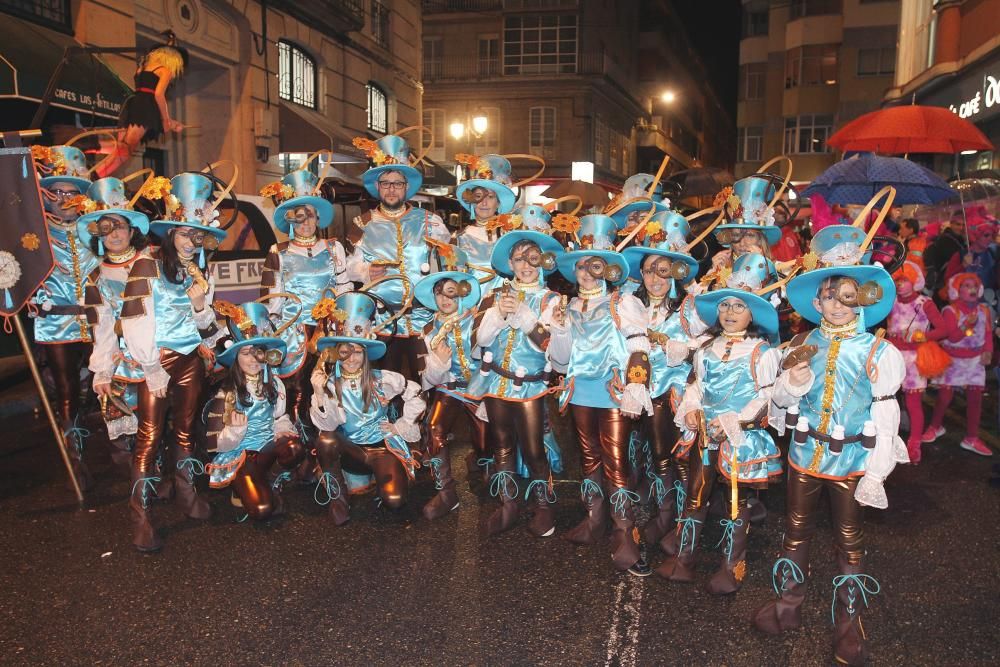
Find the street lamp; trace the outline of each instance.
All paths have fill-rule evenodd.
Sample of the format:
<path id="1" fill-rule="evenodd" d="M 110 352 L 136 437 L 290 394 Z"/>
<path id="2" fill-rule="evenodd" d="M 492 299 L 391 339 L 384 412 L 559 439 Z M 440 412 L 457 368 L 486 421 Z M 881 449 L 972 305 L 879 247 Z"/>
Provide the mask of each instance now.
<path id="1" fill-rule="evenodd" d="M 673 103 L 676 99 L 676 95 L 674 91 L 670 90 L 665 90 L 661 95 L 661 99 L 664 103 L 669 104 Z"/>
<path id="2" fill-rule="evenodd" d="M 461 122 L 456 120 L 451 123 L 449 127 L 449 131 L 452 138 L 456 140 L 461 140 L 465 133 L 465 125 Z"/>
<path id="3" fill-rule="evenodd" d="M 485 134 L 488 128 L 488 117 L 480 111 L 472 117 L 472 133 L 478 138 Z"/>

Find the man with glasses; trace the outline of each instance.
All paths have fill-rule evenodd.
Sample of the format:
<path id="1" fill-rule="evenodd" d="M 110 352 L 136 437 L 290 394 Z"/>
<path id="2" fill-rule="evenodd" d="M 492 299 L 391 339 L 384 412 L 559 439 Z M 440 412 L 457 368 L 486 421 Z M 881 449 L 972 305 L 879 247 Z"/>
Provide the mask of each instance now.
<path id="1" fill-rule="evenodd" d="M 98 266 L 98 261 L 77 235 L 76 221 L 81 212 L 77 207 L 91 183 L 83 152 L 71 146 L 58 146 L 36 152 L 36 161 L 48 224 L 48 232 L 55 268 L 33 299 L 37 314 L 34 325 L 35 342 L 42 345 L 55 389 L 54 409 L 64 432 L 64 441 L 76 480 L 82 492 L 92 487 L 92 478 L 82 459 L 84 431 L 79 423 L 80 371 L 85 360 L 89 359 L 92 347 L 92 336 L 84 310 L 84 293 L 87 276 Z"/>
<path id="2" fill-rule="evenodd" d="M 439 216 L 424 209 L 411 206 L 408 202 L 417 192 L 422 184 L 422 173 L 410 164 L 410 151 L 406 140 L 397 135 L 388 135 L 375 142 L 358 140 L 374 163 L 362 176 L 366 191 L 379 202 L 377 207 L 356 218 L 353 223 L 361 230 L 360 238 L 355 241 L 354 251 L 347 261 L 347 276 L 351 280 L 365 284 L 392 276 L 400 275 L 401 279 L 389 279 L 372 288 L 372 293 L 394 309 L 404 306 L 412 294 L 413 286 L 422 276 L 430 271 L 428 238 L 444 242 L 450 241 L 450 233 Z M 423 354 L 422 330 L 434 314 L 414 301 L 412 309 L 386 332 L 393 336 L 381 367 L 399 372 L 414 380 L 419 377 L 418 354 Z"/>

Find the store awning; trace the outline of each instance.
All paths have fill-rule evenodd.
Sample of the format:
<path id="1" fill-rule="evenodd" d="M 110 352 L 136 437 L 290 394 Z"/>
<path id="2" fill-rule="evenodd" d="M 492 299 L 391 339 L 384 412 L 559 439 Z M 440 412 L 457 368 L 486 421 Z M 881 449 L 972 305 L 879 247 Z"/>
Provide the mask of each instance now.
<path id="1" fill-rule="evenodd" d="M 310 153 L 317 150 L 328 149 L 334 153 L 334 161 L 339 163 L 348 162 L 367 163 L 366 159 L 352 144 L 353 136 L 330 121 L 324 116 L 316 111 L 283 102 L 278 107 L 279 129 L 279 150 L 283 153 Z"/>
<path id="2" fill-rule="evenodd" d="M 83 46 L 69 36 L 3 14 L 0 24 L 0 99 L 17 99 L 36 102 L 41 102 L 51 77 L 57 68 L 67 46 Z M 73 53 L 60 74 L 51 102 L 52 106 L 111 119 L 117 119 L 122 104 L 132 90 L 111 69 L 95 56 L 83 53 Z"/>

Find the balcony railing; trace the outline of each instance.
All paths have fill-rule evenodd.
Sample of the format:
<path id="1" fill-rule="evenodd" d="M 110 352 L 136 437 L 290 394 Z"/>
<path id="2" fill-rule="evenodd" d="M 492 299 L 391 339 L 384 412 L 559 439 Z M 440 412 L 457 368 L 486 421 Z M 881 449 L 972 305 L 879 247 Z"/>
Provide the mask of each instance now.
<path id="1" fill-rule="evenodd" d="M 8 13 L 51 28 L 72 34 L 70 15 L 70 0 L 0 0 L 0 11 Z"/>
<path id="2" fill-rule="evenodd" d="M 631 81 L 619 65 L 602 53 L 579 54 L 575 63 L 551 64 L 504 64 L 502 60 L 483 60 L 479 61 L 460 58 L 424 61 L 423 66 L 423 82 L 451 82 L 554 77 L 570 75 L 605 75 L 614 80 L 627 84 Z"/>
<path id="3" fill-rule="evenodd" d="M 437 13 L 472 11 L 495 11 L 503 8 L 503 0 L 422 0 L 421 5 L 424 14 Z"/>
<path id="4" fill-rule="evenodd" d="M 363 30 L 365 24 L 365 15 L 364 4 L 362 0 L 320 0 L 308 2 L 296 2 L 292 0 L 272 0 L 271 7 L 288 14 L 321 32 L 343 33 Z"/>

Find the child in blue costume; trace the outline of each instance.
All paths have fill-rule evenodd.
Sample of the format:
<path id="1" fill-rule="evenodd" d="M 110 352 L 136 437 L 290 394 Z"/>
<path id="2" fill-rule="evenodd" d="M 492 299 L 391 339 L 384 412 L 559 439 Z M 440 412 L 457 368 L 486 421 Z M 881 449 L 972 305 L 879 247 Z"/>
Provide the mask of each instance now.
<path id="1" fill-rule="evenodd" d="M 270 471 L 275 462 L 288 471 L 304 458 L 305 450 L 297 431 L 285 411 L 285 393 L 282 381 L 274 372 L 282 362 L 287 347 L 268 316 L 268 307 L 259 303 L 250 303 L 239 306 L 217 302 L 214 308 L 226 318 L 229 337 L 223 341 L 224 350 L 215 360 L 229 370 L 222 386 L 206 408 L 206 432 L 209 451 L 216 454 L 206 468 L 212 488 L 232 487 L 250 519 L 264 520 L 282 511 L 280 488 L 284 474 L 271 481 Z"/>
<path id="2" fill-rule="evenodd" d="M 649 323 L 651 379 L 650 390 L 653 413 L 642 417 L 643 436 L 649 450 L 649 496 L 656 501 L 657 512 L 644 528 L 644 538 L 649 545 L 674 535 L 674 520 L 683 507 L 688 479 L 688 451 L 693 443 L 695 434 L 685 428 L 677 429 L 674 423 L 674 412 L 683 395 L 691 368 L 690 358 L 700 343 L 691 326 L 694 313 L 694 296 L 682 293 L 678 287 L 689 284 L 697 276 L 698 264 L 687 252 L 688 221 L 678 213 L 668 210 L 654 214 L 641 235 L 641 245 L 626 248 L 622 253 L 629 265 L 629 276 L 640 284 L 634 295 L 646 307 Z"/>
<path id="3" fill-rule="evenodd" d="M 260 191 L 264 195 L 270 195 L 276 204 L 273 219 L 276 229 L 289 236 L 288 241 L 275 244 L 270 248 L 261 273 L 261 296 L 288 293 L 298 297 L 299 302 L 280 296 L 268 300 L 268 310 L 286 320 L 292 313 L 299 313 L 298 321 L 282 333 L 289 350 L 277 375 L 283 380 L 287 390 L 286 406 L 289 416 L 299 429 L 309 425 L 308 418 L 311 390 L 309 378 L 316 361 L 316 353 L 308 348 L 316 324 L 311 311 L 327 290 L 339 294 L 351 289 L 346 274 L 346 256 L 342 244 L 336 239 L 319 238 L 318 232 L 329 227 L 334 219 L 334 208 L 330 202 L 319 195 L 321 180 L 309 170 L 307 162 L 303 167 L 288 174 L 279 182 L 269 184 Z"/>
<path id="4" fill-rule="evenodd" d="M 709 338 L 696 353 L 693 362 L 693 379 L 688 385 L 675 416 L 676 423 L 700 434 L 701 438 L 692 452 L 687 500 L 677 528 L 681 535 L 677 555 L 668 558 L 656 571 L 661 577 L 680 582 L 693 582 L 698 544 L 708 512 L 708 501 L 718 476 L 726 486 L 727 518 L 721 520 L 725 558 L 706 588 L 714 595 L 734 593 L 740 589 L 746 572 L 747 539 L 750 526 L 748 499 L 751 489 L 764 487 L 782 471 L 779 449 L 766 429 L 771 417 L 770 398 L 781 355 L 766 339 L 778 330 L 776 306 L 763 296 L 775 274 L 774 265 L 761 254 L 745 254 L 737 260 L 725 287 L 696 296 L 695 305 L 699 318 L 709 326 Z"/>
<path id="5" fill-rule="evenodd" d="M 99 263 L 87 246 L 79 241 L 76 231 L 76 221 L 82 211 L 76 206 L 90 185 L 90 173 L 83 152 L 74 146 L 32 147 L 45 207 L 49 240 L 55 267 L 38 291 L 32 302 L 38 307 L 34 323 L 34 341 L 42 347 L 53 380 L 55 392 L 54 411 L 64 433 L 65 446 L 77 484 L 83 492 L 92 487 L 92 476 L 83 461 L 83 442 L 87 431 L 79 426 L 80 368 L 91 352 L 92 336 L 84 310 L 84 294 L 87 277 Z"/>
<path id="6" fill-rule="evenodd" d="M 81 216 L 77 221 L 77 233 L 82 244 L 103 260 L 87 277 L 84 300 L 88 319 L 93 329 L 94 346 L 88 365 L 94 374 L 93 387 L 101 405 L 110 443 L 113 463 L 130 469 L 135 436 L 138 428 L 138 420 L 134 412 L 137 406 L 138 388 L 144 378 L 141 367 L 128 352 L 119 323 L 129 272 L 148 244 L 149 219 L 145 214 L 132 210 L 123 181 L 111 176 L 94 182 L 86 193 L 86 207 L 99 209 Z"/>
<path id="7" fill-rule="evenodd" d="M 483 349 L 481 370 L 470 381 L 469 394 L 482 397 L 489 423 L 489 436 L 494 448 L 496 470 L 491 477 L 491 494 L 501 498 L 502 506 L 490 516 L 484 531 L 489 537 L 512 528 L 520 515 L 519 490 L 515 476 L 515 451 L 519 447 L 531 478 L 523 496 L 534 505 L 534 514 L 528 526 L 529 531 L 539 538 L 554 534 L 554 495 L 551 488 L 551 474 L 544 444 L 545 401 L 551 369 L 547 352 L 553 315 L 560 303 L 559 295 L 545 288 L 543 271 L 554 269 L 554 257 L 562 252 L 561 244 L 546 233 L 524 229 L 507 232 L 495 245 L 490 264 L 498 274 L 514 279 L 484 299 L 474 322 L 475 344 Z"/>
<path id="8" fill-rule="evenodd" d="M 320 432 L 315 442 L 317 458 L 323 472 L 316 489 L 317 502 L 329 505 L 329 516 L 338 527 L 350 520 L 347 492 L 362 492 L 374 483 L 381 502 L 392 510 L 401 508 L 407 499 L 409 482 L 414 479 L 417 465 L 408 444 L 420 441 L 419 419 L 425 408 L 418 384 L 393 371 L 374 369 L 371 364 L 386 353 L 385 343 L 374 338 L 373 324 L 376 308 L 375 300 L 363 292 L 349 292 L 336 297 L 338 312 L 331 314 L 339 335 L 320 337 L 317 347 L 321 354 L 312 378 L 313 390 L 311 417 L 314 425 Z M 389 421 L 388 403 L 397 396 L 403 399 L 402 415 L 395 421 Z M 348 488 L 345 471 L 351 476 L 352 488 Z"/>
<path id="9" fill-rule="evenodd" d="M 479 355 L 473 344 L 473 324 L 481 294 L 479 282 L 473 274 L 460 270 L 466 266 L 467 257 L 463 251 L 449 246 L 451 252 L 441 253 L 448 269 L 425 277 L 415 287 L 416 298 L 436 315 L 424 328 L 424 339 L 427 351 L 422 379 L 423 390 L 434 389 L 434 398 L 428 416 L 428 454 L 438 493 L 422 510 L 427 519 L 439 518 L 458 507 L 458 498 L 452 473 L 448 445 L 458 418 L 464 413 L 470 422 L 473 443 L 468 468 L 471 475 L 480 475 L 476 460 L 487 457 L 486 422 L 475 415 L 481 403 L 478 398 L 469 394 L 469 383 L 480 370 Z"/>
<path id="10" fill-rule="evenodd" d="M 793 366 L 778 377 L 772 400 L 799 415 L 790 447 L 786 524 L 781 555 L 773 567 L 774 586 L 780 597 L 757 610 L 752 623 L 767 634 L 777 635 L 801 626 L 801 605 L 805 597 L 810 546 L 816 526 L 819 496 L 825 487 L 829 495 L 839 574 L 833 580 L 834 657 L 838 664 L 862 665 L 868 657 L 860 610 L 880 588 L 874 578 L 863 572 L 864 543 L 863 505 L 885 509 L 889 503 L 882 485 L 897 463 L 908 463 L 906 446 L 898 435 L 899 407 L 896 396 L 906 372 L 902 354 L 878 334 L 866 331 L 889 315 L 895 298 L 895 285 L 889 273 L 880 265 L 869 265 L 864 228 L 870 206 L 864 209 L 853 225 L 832 225 L 824 228 L 812 238 L 810 256 L 819 266 L 797 276 L 788 283 L 788 298 L 795 311 L 820 327 L 793 339 L 788 354 L 804 345 L 816 346 L 813 357 L 783 364 Z M 891 207 L 893 190 L 890 195 L 873 227 L 877 228 Z"/>
<path id="11" fill-rule="evenodd" d="M 603 538 L 609 514 L 605 499 L 613 506 L 612 559 L 616 568 L 638 576 L 649 576 L 650 570 L 641 558 L 635 535 L 635 510 L 639 500 L 628 471 L 628 447 L 632 421 L 644 412 L 653 412 L 648 387 L 651 373 L 647 310 L 639 300 L 614 289 L 628 278 L 628 263 L 614 248 L 618 227 L 614 220 L 602 213 L 583 216 L 575 233 L 580 248 L 561 255 L 557 261 L 561 275 L 578 286 L 578 295 L 571 300 L 567 311 L 560 310 L 553 331 L 551 353 L 557 368 L 566 367 L 566 388 L 560 403 L 570 406 L 581 453 L 582 481 L 581 498 L 588 514 L 565 538 L 574 543 L 591 545 Z"/>

